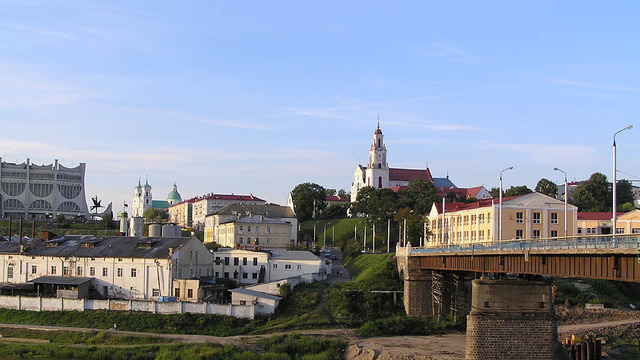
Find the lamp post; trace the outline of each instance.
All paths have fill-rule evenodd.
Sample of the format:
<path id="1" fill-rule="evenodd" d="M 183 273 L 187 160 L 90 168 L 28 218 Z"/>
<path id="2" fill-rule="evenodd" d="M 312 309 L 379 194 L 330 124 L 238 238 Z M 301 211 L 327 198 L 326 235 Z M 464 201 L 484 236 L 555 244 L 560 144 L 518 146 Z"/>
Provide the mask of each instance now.
<path id="1" fill-rule="evenodd" d="M 621 132 L 632 128 L 634 125 L 629 125 L 613 134 L 613 182 L 612 186 L 613 214 L 613 235 L 614 241 L 617 247 L 617 240 L 616 236 L 617 232 L 617 198 L 616 169 L 617 171 L 616 164 L 616 143 L 615 138 L 617 134 Z"/>
<path id="2" fill-rule="evenodd" d="M 567 221 L 568 199 L 567 176 L 566 172 L 554 166 L 554 170 L 560 172 L 564 174 L 564 233 L 565 239 L 568 235 L 567 228 Z"/>
<path id="3" fill-rule="evenodd" d="M 510 166 L 506 168 L 502 170 L 501 169 L 499 180 L 499 243 L 502 243 L 502 183 L 503 177 L 502 175 L 504 171 L 511 170 L 513 169 L 513 166 Z"/>

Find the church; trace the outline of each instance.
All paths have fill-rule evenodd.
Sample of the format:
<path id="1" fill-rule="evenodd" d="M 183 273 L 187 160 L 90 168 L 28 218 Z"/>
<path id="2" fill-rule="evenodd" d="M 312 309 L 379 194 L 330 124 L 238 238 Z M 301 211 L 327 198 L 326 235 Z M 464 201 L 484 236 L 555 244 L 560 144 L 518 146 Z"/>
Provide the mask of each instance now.
<path id="1" fill-rule="evenodd" d="M 171 191 L 167 197 L 167 200 L 154 200 L 152 194 L 152 187 L 148 184 L 148 178 L 143 186 L 140 182 L 135 186 L 134 191 L 132 211 L 132 217 L 143 217 L 145 211 L 149 208 L 163 209 L 166 210 L 171 206 L 181 202 L 182 200 L 180 194 L 178 193 L 176 184 L 174 183 Z"/>
<path id="2" fill-rule="evenodd" d="M 371 186 L 377 189 L 386 188 L 390 188 L 396 192 L 403 187 L 408 185 L 411 180 L 420 180 L 432 182 L 438 191 L 443 195 L 452 192 L 467 198 L 471 197 L 481 199 L 486 198 L 490 198 L 488 191 L 481 186 L 476 188 L 466 189 L 457 188 L 448 178 L 433 178 L 429 168 L 423 169 L 414 169 L 390 168 L 387 162 L 387 150 L 384 141 L 384 137 L 378 121 L 377 127 L 373 134 L 373 139 L 372 144 L 369 150 L 369 161 L 367 166 L 358 165 L 354 173 L 354 180 L 351 186 L 351 192 L 350 197 L 352 202 L 356 201 L 358 191 L 363 187 L 367 186 Z"/>

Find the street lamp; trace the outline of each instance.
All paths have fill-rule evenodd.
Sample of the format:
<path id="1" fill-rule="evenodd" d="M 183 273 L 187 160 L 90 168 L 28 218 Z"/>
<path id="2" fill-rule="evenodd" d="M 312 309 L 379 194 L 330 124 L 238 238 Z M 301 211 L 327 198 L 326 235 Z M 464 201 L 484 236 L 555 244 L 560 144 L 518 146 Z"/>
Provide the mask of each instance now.
<path id="1" fill-rule="evenodd" d="M 502 181 L 503 177 L 502 175 L 504 171 L 511 170 L 513 169 L 513 166 L 510 166 L 506 168 L 502 170 L 501 169 L 499 180 L 499 242 L 502 243 Z"/>
<path id="2" fill-rule="evenodd" d="M 613 182 L 612 186 L 613 208 L 613 232 L 614 242 L 618 240 L 616 238 L 617 230 L 617 196 L 616 191 L 617 193 L 616 174 L 616 145 L 615 138 L 617 134 L 621 132 L 632 128 L 634 125 L 629 125 L 613 134 Z"/>
<path id="3" fill-rule="evenodd" d="M 564 233 L 565 239 L 568 235 L 567 230 L 567 217 L 568 199 L 567 176 L 566 172 L 554 166 L 554 170 L 557 171 L 562 172 L 564 175 Z"/>

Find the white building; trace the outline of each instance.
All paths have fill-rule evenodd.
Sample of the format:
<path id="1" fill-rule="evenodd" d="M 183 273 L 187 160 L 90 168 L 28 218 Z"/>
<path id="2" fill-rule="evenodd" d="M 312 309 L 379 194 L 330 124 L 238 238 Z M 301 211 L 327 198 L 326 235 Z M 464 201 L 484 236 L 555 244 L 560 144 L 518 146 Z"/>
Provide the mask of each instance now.
<path id="1" fill-rule="evenodd" d="M 56 158 L 52 164 L 44 165 L 36 165 L 31 163 L 29 158 L 25 163 L 18 164 L 4 162 L 0 156 L 0 217 L 6 217 L 10 216 L 28 218 L 39 218 L 54 217 L 58 215 L 63 215 L 69 217 L 90 217 L 86 201 L 84 184 L 86 164 L 81 162 L 76 168 L 67 168 L 58 163 Z"/>
<path id="2" fill-rule="evenodd" d="M 307 275 L 315 279 L 326 279 L 332 268 L 331 261 L 319 257 L 308 251 L 292 251 L 280 249 L 269 251 L 257 251 L 238 249 L 221 248 L 213 253 L 215 258 L 214 271 L 214 276 L 236 280 L 240 286 L 246 285 L 277 281 L 279 280 Z"/>
<path id="3" fill-rule="evenodd" d="M 421 180 L 434 182 L 428 167 L 425 170 L 413 169 L 389 168 L 387 161 L 387 150 L 384 141 L 383 134 L 379 127 L 379 122 L 377 128 L 373 134 L 373 141 L 369 151 L 369 162 L 367 166 L 358 165 L 354 173 L 354 180 L 351 187 L 351 203 L 356 201 L 358 191 L 363 187 L 370 186 L 377 189 L 384 188 L 390 188 L 400 186 L 407 186 L 411 180 Z"/>
<path id="4" fill-rule="evenodd" d="M 47 240 L 34 240 L 22 245 L 15 242 L 0 242 L 0 283 L 25 284 L 46 276 L 49 283 L 55 286 L 55 278 L 60 278 L 62 284 L 68 277 L 89 278 L 91 291 L 96 297 L 136 299 L 152 299 L 161 296 L 175 296 L 174 279 L 194 278 L 213 275 L 213 256 L 197 238 L 107 237 L 101 237 L 85 235 L 67 235 Z"/>
<path id="5" fill-rule="evenodd" d="M 168 195 L 166 200 L 153 200 L 152 188 L 146 179 L 144 187 L 139 180 L 138 185 L 134 189 L 134 193 L 132 205 L 132 217 L 143 217 L 145 211 L 150 208 L 162 209 L 166 210 L 171 206 L 180 203 L 182 200 L 175 183 L 173 185 L 172 190 Z"/>

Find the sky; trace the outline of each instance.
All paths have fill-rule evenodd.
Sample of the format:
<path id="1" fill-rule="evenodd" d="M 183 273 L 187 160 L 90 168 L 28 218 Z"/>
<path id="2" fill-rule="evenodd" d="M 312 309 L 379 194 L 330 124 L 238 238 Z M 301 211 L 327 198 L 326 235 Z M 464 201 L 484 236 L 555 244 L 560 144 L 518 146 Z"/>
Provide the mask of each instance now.
<path id="1" fill-rule="evenodd" d="M 97 195 L 117 211 L 132 201 L 134 186 L 148 178 L 155 199 L 165 199 L 175 181 L 183 199 L 210 193 L 252 194 L 270 202 L 285 204 L 289 192 L 303 181 L 349 191 L 357 164 L 365 164 L 378 118 L 385 137 L 390 168 L 429 168 L 434 177 L 448 177 L 459 187 L 498 187 L 500 170 L 513 165 L 514 169 L 503 173 L 504 187 L 526 185 L 533 188 L 542 177 L 560 184 L 564 179 L 554 166 L 566 171 L 569 181 L 586 179 L 596 171 L 612 177 L 612 134 L 630 124 L 637 127 L 616 135 L 618 178 L 640 179 L 638 110 L 640 102 L 640 1 L 391 1 L 56 1 L 0 0 L 0 156 L 7 162 L 50 164 L 56 159 L 69 168 L 86 162 L 86 199 Z"/>

